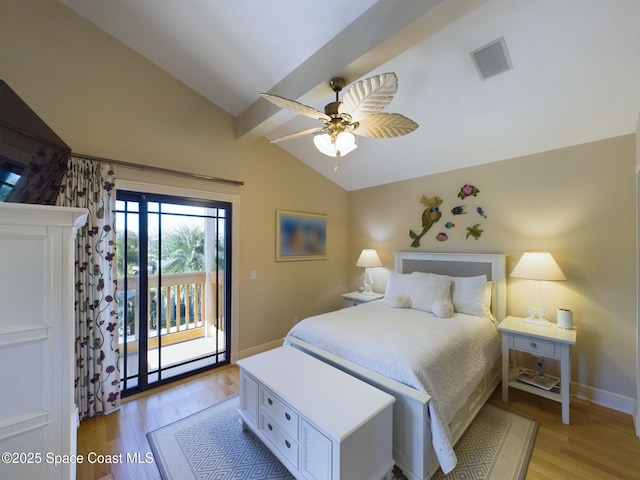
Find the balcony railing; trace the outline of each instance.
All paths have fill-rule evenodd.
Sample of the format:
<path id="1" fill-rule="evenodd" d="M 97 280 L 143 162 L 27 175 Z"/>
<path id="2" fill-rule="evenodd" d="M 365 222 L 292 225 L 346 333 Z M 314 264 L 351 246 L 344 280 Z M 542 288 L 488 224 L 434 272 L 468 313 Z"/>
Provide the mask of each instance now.
<path id="1" fill-rule="evenodd" d="M 148 348 L 157 348 L 159 331 L 162 338 L 162 346 L 204 336 L 215 335 L 224 329 L 224 276 L 215 272 L 192 272 L 148 276 L 147 310 L 149 314 L 146 322 L 148 335 Z M 133 352 L 138 350 L 140 301 L 139 288 L 139 277 L 130 275 L 127 279 L 126 293 L 124 277 L 118 278 L 117 289 L 123 296 L 119 298 L 121 308 L 120 323 L 120 343 L 121 351 L 126 336 L 127 352 Z M 128 314 L 125 320 L 124 309 Z"/>

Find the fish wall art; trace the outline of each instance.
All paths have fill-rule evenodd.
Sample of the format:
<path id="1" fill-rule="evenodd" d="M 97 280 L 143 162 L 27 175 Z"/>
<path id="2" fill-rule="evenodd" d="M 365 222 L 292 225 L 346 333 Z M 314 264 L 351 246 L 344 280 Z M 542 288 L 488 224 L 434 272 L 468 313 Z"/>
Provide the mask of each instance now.
<path id="1" fill-rule="evenodd" d="M 480 192 L 479 188 L 471 184 L 464 184 L 458 191 L 452 207 L 443 208 L 445 215 L 451 215 L 459 221 L 464 220 L 469 220 L 468 226 L 460 226 L 462 230 L 455 229 L 456 225 L 455 221 L 447 220 L 443 227 L 449 232 L 441 231 L 435 234 L 435 241 L 444 242 L 456 235 L 454 231 L 466 232 L 465 239 L 471 238 L 478 240 L 484 231 L 480 223 L 473 222 L 479 217 L 483 219 L 488 218 L 483 207 L 476 204 L 475 200 Z M 418 233 L 410 229 L 409 234 L 412 241 L 411 247 L 416 248 L 420 247 L 421 242 L 427 233 L 442 217 L 441 207 L 444 201 L 440 196 L 427 197 L 423 194 L 420 201 L 425 208 L 421 216 L 422 230 Z"/>

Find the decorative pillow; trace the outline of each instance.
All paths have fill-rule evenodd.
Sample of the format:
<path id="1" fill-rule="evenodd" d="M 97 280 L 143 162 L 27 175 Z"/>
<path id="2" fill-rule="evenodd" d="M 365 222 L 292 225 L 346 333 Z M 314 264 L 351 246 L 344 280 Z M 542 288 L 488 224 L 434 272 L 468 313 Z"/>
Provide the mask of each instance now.
<path id="1" fill-rule="evenodd" d="M 412 302 L 412 308 L 429 312 L 441 318 L 447 318 L 451 316 L 453 312 L 453 306 L 451 303 L 450 291 L 451 287 L 451 277 L 429 273 L 413 272 L 410 276 L 412 281 L 409 290 Z"/>
<path id="2" fill-rule="evenodd" d="M 412 306 L 412 301 L 410 296 L 406 295 L 400 295 L 393 297 L 390 301 L 390 306 L 394 308 L 411 308 Z"/>
<path id="3" fill-rule="evenodd" d="M 454 308 L 450 298 L 442 298 L 435 301 L 432 306 L 432 313 L 440 318 L 448 318 L 452 317 L 454 312 Z"/>
<path id="4" fill-rule="evenodd" d="M 490 313 L 491 289 L 487 287 L 487 279 L 486 275 L 471 277 L 452 277 L 452 286 L 451 297 L 455 311 L 461 313 L 478 316 L 486 316 Z"/>
<path id="5" fill-rule="evenodd" d="M 401 296 L 409 296 L 409 287 L 411 282 L 411 278 L 409 274 L 402 274 L 394 272 L 391 272 L 388 279 L 384 297 L 386 301 L 392 302 L 394 298 Z"/>

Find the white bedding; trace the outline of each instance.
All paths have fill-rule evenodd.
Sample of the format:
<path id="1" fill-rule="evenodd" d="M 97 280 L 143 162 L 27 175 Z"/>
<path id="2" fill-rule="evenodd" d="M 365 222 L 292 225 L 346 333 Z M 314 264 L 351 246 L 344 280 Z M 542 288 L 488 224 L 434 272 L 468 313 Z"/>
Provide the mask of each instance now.
<path id="1" fill-rule="evenodd" d="M 308 318 L 300 322 L 291 329 L 290 335 L 428 394 L 433 398 L 429 405 L 434 448 L 443 471 L 447 474 L 456 464 L 448 423 L 473 391 L 479 379 L 485 375 L 500 355 L 501 345 L 495 325 L 490 319 L 457 313 L 451 318 L 439 318 L 427 312 L 406 308 L 392 308 L 386 300 L 380 300 Z"/>

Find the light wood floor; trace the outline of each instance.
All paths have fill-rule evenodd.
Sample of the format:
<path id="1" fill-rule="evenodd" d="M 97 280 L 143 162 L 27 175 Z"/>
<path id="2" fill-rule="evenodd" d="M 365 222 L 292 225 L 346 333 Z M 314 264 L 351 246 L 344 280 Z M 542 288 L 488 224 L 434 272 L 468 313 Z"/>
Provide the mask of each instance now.
<path id="1" fill-rule="evenodd" d="M 640 439 L 634 435 L 633 417 L 574 398 L 571 405 L 571 426 L 562 425 L 560 404 L 512 389 L 509 404 L 502 403 L 499 386 L 488 402 L 538 421 L 540 425 L 526 480 L 568 479 L 573 480 L 640 479 Z M 78 438 L 78 451 L 86 460 L 89 453 L 118 456 L 139 452 L 143 460 L 150 450 L 146 433 L 198 411 L 238 393 L 239 389 L 238 368 L 230 366 L 137 397 L 126 399 L 119 410 L 108 415 L 83 421 L 80 426 Z M 91 464 L 86 462 L 78 466 L 77 475 L 78 480 L 127 480 L 160 479 L 156 464 L 119 464 L 97 463 Z"/>

